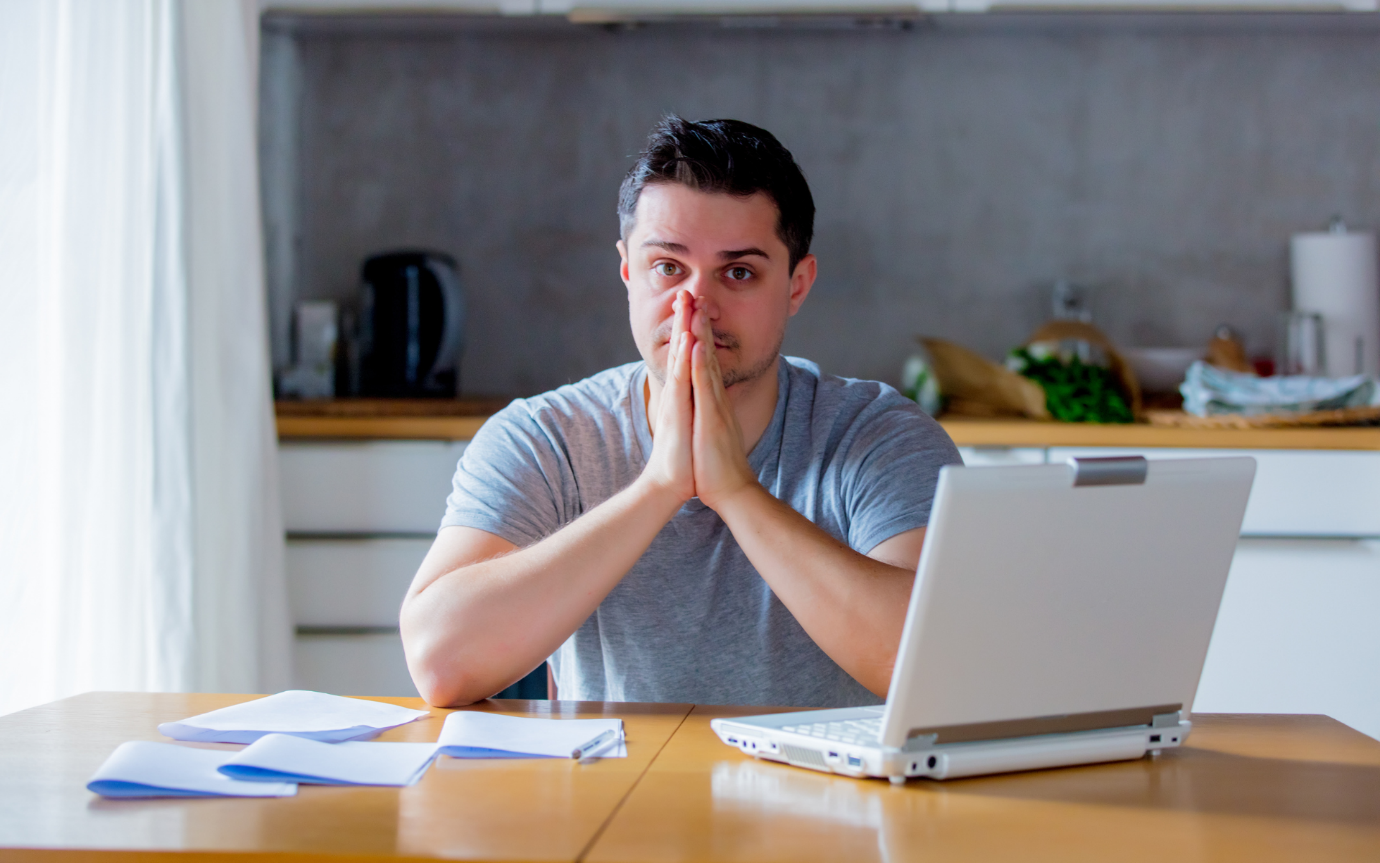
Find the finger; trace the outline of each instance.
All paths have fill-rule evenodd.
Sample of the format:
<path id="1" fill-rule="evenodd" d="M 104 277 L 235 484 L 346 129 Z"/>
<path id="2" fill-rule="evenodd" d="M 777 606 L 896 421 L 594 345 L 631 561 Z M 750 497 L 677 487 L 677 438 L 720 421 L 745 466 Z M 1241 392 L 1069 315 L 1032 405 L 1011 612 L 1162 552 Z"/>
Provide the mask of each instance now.
<path id="1" fill-rule="evenodd" d="M 719 389 L 722 389 L 722 371 L 719 361 L 718 350 L 714 346 L 715 342 L 712 322 L 707 308 L 701 308 L 697 313 L 694 322 L 696 336 L 704 341 L 707 345 L 706 358 L 706 367 L 712 377 L 718 378 L 719 383 Z"/>
<path id="2" fill-rule="evenodd" d="M 708 418 L 708 412 L 718 407 L 720 403 L 714 391 L 716 386 L 722 389 L 722 380 L 716 378 L 709 365 L 712 352 L 712 342 L 696 340 L 692 348 L 690 366 L 696 415 L 697 421 Z"/>
<path id="3" fill-rule="evenodd" d="M 675 343 L 679 335 L 690 330 L 690 318 L 693 311 L 694 298 L 689 291 L 683 289 L 678 291 L 673 304 L 674 313 L 673 318 L 672 343 Z"/>
<path id="4" fill-rule="evenodd" d="M 705 347 L 703 341 L 695 340 L 688 351 L 688 364 L 692 387 L 694 402 L 697 408 L 700 406 L 701 391 L 706 385 L 703 369 Z"/>
<path id="5" fill-rule="evenodd" d="M 684 345 L 683 333 L 676 332 L 673 327 L 673 332 L 668 345 L 667 366 L 667 372 L 670 377 L 674 378 L 676 368 L 678 367 Z"/>
<path id="6" fill-rule="evenodd" d="M 678 382 L 688 382 L 691 377 L 691 356 L 693 337 L 688 331 L 680 334 L 673 376 Z"/>

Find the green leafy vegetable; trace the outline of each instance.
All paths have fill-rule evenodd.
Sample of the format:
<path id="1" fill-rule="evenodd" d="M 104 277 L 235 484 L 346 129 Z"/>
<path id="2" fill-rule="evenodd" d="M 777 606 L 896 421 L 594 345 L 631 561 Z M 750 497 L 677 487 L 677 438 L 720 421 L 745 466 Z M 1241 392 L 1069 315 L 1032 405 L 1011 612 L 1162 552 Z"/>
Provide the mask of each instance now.
<path id="1" fill-rule="evenodd" d="M 1083 363 L 1076 355 L 1065 361 L 1056 354 L 1032 351 L 1025 346 L 1011 351 L 1007 366 L 1041 385 L 1045 393 L 1047 409 L 1055 419 L 1068 422 L 1131 423 L 1134 418 L 1115 374 L 1109 369 L 1099 365 Z"/>

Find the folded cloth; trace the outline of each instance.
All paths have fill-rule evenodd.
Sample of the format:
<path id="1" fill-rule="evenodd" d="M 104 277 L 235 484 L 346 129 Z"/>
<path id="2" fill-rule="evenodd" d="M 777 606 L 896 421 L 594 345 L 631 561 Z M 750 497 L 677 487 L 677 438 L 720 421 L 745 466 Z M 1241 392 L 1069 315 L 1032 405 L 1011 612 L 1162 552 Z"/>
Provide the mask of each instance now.
<path id="1" fill-rule="evenodd" d="M 402 725 L 428 715 L 429 711 L 411 709 L 372 700 L 344 697 L 309 691 L 289 690 L 174 722 L 163 723 L 158 726 L 159 732 L 174 739 L 203 742 L 252 743 L 269 733 L 284 733 L 326 742 L 337 742 L 372 737 L 386 729 Z"/>
<path id="2" fill-rule="evenodd" d="M 328 743 L 284 734 L 271 734 L 261 738 L 219 766 L 220 773 L 236 779 L 254 782 L 292 782 L 305 784 L 407 786 L 418 781 L 437 755 L 438 744 L 406 742 L 357 742 Z"/>
<path id="3" fill-rule="evenodd" d="M 1191 365 L 1180 388 L 1186 412 L 1198 416 L 1229 414 L 1253 415 L 1308 412 L 1380 405 L 1380 389 L 1374 379 L 1364 375 L 1341 378 L 1327 378 L 1300 376 L 1260 377 L 1247 373 L 1230 372 L 1199 361 Z"/>
<path id="4" fill-rule="evenodd" d="M 239 753 L 232 751 L 206 749 L 147 741 L 130 741 L 122 744 L 109 756 L 89 781 L 87 788 L 101 796 L 114 798 L 235 796 L 242 797 L 281 797 L 296 795 L 297 785 L 290 782 L 245 782 L 223 775 L 217 769 Z"/>

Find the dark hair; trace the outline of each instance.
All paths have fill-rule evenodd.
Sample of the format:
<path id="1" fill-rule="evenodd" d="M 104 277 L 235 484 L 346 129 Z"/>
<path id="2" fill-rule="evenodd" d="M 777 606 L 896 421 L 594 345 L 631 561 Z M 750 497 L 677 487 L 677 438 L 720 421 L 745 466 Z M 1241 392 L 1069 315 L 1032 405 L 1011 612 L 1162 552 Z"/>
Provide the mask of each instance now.
<path id="1" fill-rule="evenodd" d="M 621 184 L 618 207 L 621 237 L 626 240 L 635 222 L 636 207 L 642 190 L 649 183 L 677 183 L 699 191 L 745 197 L 761 192 L 772 199 L 778 210 L 776 232 L 788 249 L 790 271 L 808 254 L 812 238 L 815 207 L 809 187 L 793 156 L 770 132 L 742 121 L 723 119 L 693 122 L 668 114 L 654 128 L 642 153 Z"/>

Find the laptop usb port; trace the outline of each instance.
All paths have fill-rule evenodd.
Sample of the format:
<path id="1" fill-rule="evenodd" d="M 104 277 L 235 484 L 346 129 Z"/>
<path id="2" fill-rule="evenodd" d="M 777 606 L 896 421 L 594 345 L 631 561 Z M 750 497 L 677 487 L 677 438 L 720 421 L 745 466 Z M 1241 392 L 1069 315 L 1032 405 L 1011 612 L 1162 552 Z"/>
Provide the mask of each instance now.
<path id="1" fill-rule="evenodd" d="M 827 757 L 830 759 L 837 760 L 839 756 L 838 752 L 832 751 L 827 752 Z"/>
<path id="2" fill-rule="evenodd" d="M 726 741 L 730 744 L 737 744 L 738 742 L 737 738 L 733 737 L 729 737 Z"/>
<path id="3" fill-rule="evenodd" d="M 849 767 L 860 768 L 863 766 L 863 761 L 860 757 L 850 754 L 847 758 L 847 763 Z"/>
<path id="4" fill-rule="evenodd" d="M 1161 742 L 1161 734 L 1154 734 L 1150 736 L 1149 741 L 1153 743 L 1157 743 Z"/>

